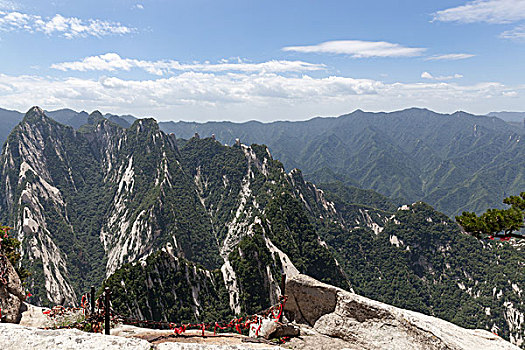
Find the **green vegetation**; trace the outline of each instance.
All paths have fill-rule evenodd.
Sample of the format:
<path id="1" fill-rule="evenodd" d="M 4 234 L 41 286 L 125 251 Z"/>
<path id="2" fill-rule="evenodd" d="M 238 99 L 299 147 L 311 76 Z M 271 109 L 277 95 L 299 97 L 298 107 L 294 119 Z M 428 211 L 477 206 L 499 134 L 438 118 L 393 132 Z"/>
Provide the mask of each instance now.
<path id="1" fill-rule="evenodd" d="M 164 251 L 159 251 L 138 262 L 126 264 L 118 270 L 104 283 L 104 287 L 110 287 L 112 294 L 112 304 L 117 313 L 129 318 L 177 322 L 204 322 L 222 320 L 226 320 L 232 317 L 229 307 L 229 297 L 223 281 L 221 272 L 217 270 L 211 272 L 203 269 L 183 259 L 177 258 Z"/>
<path id="2" fill-rule="evenodd" d="M 399 210 L 385 211 L 371 206 L 369 197 L 365 198 L 366 206 L 356 204 L 359 200 L 352 196 L 353 202 L 349 203 L 330 192 L 326 196 L 335 202 L 337 210 L 341 212 L 347 229 L 328 221 L 318 224 L 318 231 L 337 256 L 355 292 L 364 296 L 403 308 L 418 311 L 450 321 L 463 327 L 489 329 L 497 324 L 499 336 L 509 339 L 512 331 L 514 337 L 523 332 L 506 316 L 509 305 L 521 313 L 525 313 L 525 306 L 520 293 L 525 283 L 525 278 L 521 271 L 525 263 L 523 253 L 508 244 L 493 243 L 485 244 L 466 234 L 461 234 L 459 227 L 454 222 L 425 203 L 419 202 Z M 381 224 L 382 230 L 375 233 L 366 225 L 366 215 Z M 384 207 L 384 200 L 377 201 Z"/>
<path id="3" fill-rule="evenodd" d="M 347 186 L 347 176 L 338 177 L 339 182 L 322 184 L 319 189 L 304 180 L 302 172 L 296 169 L 287 175 L 281 162 L 272 158 L 264 145 L 237 145 L 228 147 L 210 138 L 192 138 L 182 141 L 161 132 L 156 122 L 150 119 L 136 121 L 127 130 L 93 115 L 92 125 L 77 132 L 34 112 L 10 136 L 1 161 L 6 164 L 0 177 L 0 220 L 16 227 L 21 241 L 22 263 L 33 273 L 28 279 L 35 303 L 47 304 L 45 284 L 60 272 L 78 295 L 91 284 L 100 285 L 108 268 L 119 267 L 104 284 L 112 288 L 115 308 L 122 315 L 144 319 L 190 322 L 224 319 L 233 316 L 230 302 L 244 313 L 252 313 L 268 307 L 275 299 L 283 264 L 293 264 L 295 268 L 320 280 L 387 303 L 441 317 L 463 326 L 491 329 L 495 324 L 506 338 L 524 336 L 516 321 L 525 311 L 521 294 L 525 284 L 521 270 L 525 264 L 522 252 L 511 245 L 477 240 L 461 232 L 457 224 L 425 203 L 401 206 L 406 201 L 390 199 L 376 192 Z M 350 148 L 372 160 L 383 151 L 381 164 L 369 163 L 365 166 L 353 158 L 344 166 L 357 172 L 366 170 L 375 187 L 401 176 L 396 195 L 409 197 L 403 188 L 415 188 L 410 174 L 399 174 L 396 169 L 414 150 L 421 161 L 438 153 L 443 159 L 473 148 L 463 143 L 463 133 L 431 152 L 421 143 L 416 153 L 413 135 L 399 134 L 405 148 L 389 145 L 390 140 L 361 119 L 363 139 Z M 341 135 L 334 134 L 326 138 L 313 140 L 324 145 L 306 150 L 315 154 L 316 167 L 324 168 L 323 163 L 339 164 L 339 156 L 352 157 Z M 442 168 L 435 162 L 420 174 L 442 171 L 444 177 L 461 175 L 455 159 Z M 489 138 L 489 126 L 481 122 L 477 129 L 481 148 Z M 521 152 L 516 142 L 507 144 L 494 152 Z M 479 166 L 473 153 L 460 162 L 474 169 Z M 444 116 L 444 121 L 460 127 L 468 117 L 457 116 L 457 121 Z M 39 250 L 49 253 L 47 277 Z M 230 283 L 234 274 L 239 294 L 228 295 L 235 289 Z M 219 270 L 228 259 L 233 271 Z M 510 198 L 507 204 L 518 208 L 521 204 Z M 285 261 L 281 259 L 275 248 L 288 255 Z M 505 169 L 501 180 L 513 174 Z M 304 154 L 302 149 L 296 149 L 299 160 Z M 518 318 L 508 318 L 508 312 L 514 312 Z M 453 199 L 466 194 L 454 192 Z M 427 186 L 439 188 L 434 181 Z"/>
<path id="4" fill-rule="evenodd" d="M 472 212 L 465 212 L 460 216 L 456 216 L 456 221 L 462 226 L 464 230 L 478 238 L 492 237 L 496 236 L 501 239 L 517 238 L 521 239 L 525 237 L 523 234 L 515 233 L 520 230 L 525 226 L 525 192 L 521 192 L 520 196 L 511 196 L 503 200 L 504 204 L 511 205 L 506 209 L 490 209 L 483 214 L 479 216 Z"/>
<path id="5" fill-rule="evenodd" d="M 315 118 L 307 121 L 263 123 L 251 122 L 244 123 L 214 122 L 207 123 L 169 122 L 160 123 L 162 131 L 175 133 L 178 137 L 189 138 L 196 132 L 203 136 L 216 135 L 217 140 L 232 145 L 238 137 L 244 144 L 257 143 L 268 145 L 274 157 L 282 162 L 288 171 L 294 168 L 301 168 L 307 179 L 317 184 L 340 181 L 347 186 L 372 189 L 393 198 L 405 198 L 408 203 L 422 200 L 448 215 L 457 215 L 464 211 L 482 212 L 491 207 L 499 207 L 498 199 L 503 195 L 518 194 L 525 186 L 525 146 L 523 142 L 523 129 L 515 128 L 496 118 L 476 116 L 461 112 L 449 115 L 436 113 L 425 109 L 411 109 L 389 113 L 368 113 L 359 110 L 336 118 Z"/>
<path id="6" fill-rule="evenodd" d="M 296 267 L 300 272 L 311 276 L 324 282 L 344 288 L 349 286 L 329 250 L 319 244 L 318 237 L 315 227 L 311 224 L 306 212 L 297 199 L 293 198 L 291 194 L 284 192 L 275 196 L 268 204 L 266 208 L 267 218 L 270 223 L 270 239 L 284 252 L 290 257 Z"/>
<path id="7" fill-rule="evenodd" d="M 266 246 L 262 237 L 262 227 L 259 225 L 255 225 L 253 235 L 245 236 L 240 242 L 237 249 L 230 253 L 229 259 L 234 270 L 236 271 L 241 288 L 239 299 L 241 307 L 241 313 L 250 315 L 260 311 L 270 306 L 270 287 L 266 270 L 267 265 L 276 272 L 276 267 L 275 262 Z M 279 276 L 275 273 L 274 276 Z"/>
<path id="8" fill-rule="evenodd" d="M 19 248 L 21 244 L 17 239 L 9 235 L 9 232 L 12 228 L 5 226 L 0 225 L 0 255 L 4 256 L 8 259 L 15 269 L 20 279 L 23 281 L 31 274 L 26 269 L 19 264 L 20 259 L 20 255 Z"/>

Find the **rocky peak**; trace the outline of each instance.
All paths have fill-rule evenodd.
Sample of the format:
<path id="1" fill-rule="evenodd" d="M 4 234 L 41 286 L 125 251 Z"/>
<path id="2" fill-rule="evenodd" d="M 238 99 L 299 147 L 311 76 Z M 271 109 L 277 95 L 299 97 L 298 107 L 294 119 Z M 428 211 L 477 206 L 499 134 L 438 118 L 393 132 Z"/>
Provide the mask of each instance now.
<path id="1" fill-rule="evenodd" d="M 131 127 L 130 130 L 138 130 L 138 132 L 153 131 L 155 132 L 160 130 L 159 126 L 156 120 L 152 118 L 145 118 L 143 119 L 139 119 L 134 122 Z"/>
<path id="2" fill-rule="evenodd" d="M 37 106 L 33 106 L 33 107 L 29 109 L 29 111 L 25 114 L 34 114 L 42 116 L 45 114 L 43 110 L 39 107 Z"/>
<path id="3" fill-rule="evenodd" d="M 88 124 L 95 125 L 102 121 L 106 120 L 106 118 L 97 110 L 91 113 L 88 118 Z"/>
<path id="4" fill-rule="evenodd" d="M 41 122 L 49 122 L 52 120 L 46 116 L 44 111 L 39 107 L 35 106 L 28 110 L 28 111 L 25 115 L 23 120 L 22 123 L 27 123 L 31 124 Z"/>

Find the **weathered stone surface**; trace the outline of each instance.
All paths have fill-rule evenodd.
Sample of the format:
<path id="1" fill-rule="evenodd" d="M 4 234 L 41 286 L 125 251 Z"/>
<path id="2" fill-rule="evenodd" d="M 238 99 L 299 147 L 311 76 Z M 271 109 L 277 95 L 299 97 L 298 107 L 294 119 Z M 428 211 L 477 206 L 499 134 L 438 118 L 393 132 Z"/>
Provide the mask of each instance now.
<path id="1" fill-rule="evenodd" d="M 144 350 L 151 350 L 151 344 L 144 340 L 88 333 L 77 330 L 68 329 L 60 330 L 43 330 L 35 328 L 24 327 L 16 324 L 0 324 L 0 348 L 6 350 L 25 350 L 29 349 L 34 350 L 75 349 L 85 349 Z"/>
<path id="2" fill-rule="evenodd" d="M 318 348 L 340 349 L 344 348 L 355 349 L 416 349 L 435 350 L 450 349 L 457 350 L 461 349 L 494 350 L 499 349 L 518 350 L 518 347 L 485 330 L 468 330 L 443 320 L 411 311 L 398 308 L 366 298 L 320 282 L 303 274 L 291 278 L 287 283 L 286 290 L 291 302 L 286 304 L 285 310 L 288 317 L 300 323 L 306 323 L 312 326 L 312 336 L 318 338 L 326 344 Z M 292 345 L 299 349 L 312 349 L 312 341 L 308 340 L 306 336 L 304 341 L 293 340 Z M 323 335 L 343 341 L 345 345 L 338 341 L 333 343 L 331 347 Z"/>
<path id="3" fill-rule="evenodd" d="M 22 311 L 21 319 L 19 323 L 21 326 L 36 327 L 48 327 L 52 325 L 50 321 L 49 317 L 43 314 L 44 308 L 32 305 L 24 302 L 21 309 Z"/>
<path id="4" fill-rule="evenodd" d="M 266 345 L 257 344 L 235 345 L 225 345 L 203 344 L 179 343 L 162 343 L 156 345 L 156 349 L 161 350 L 244 350 L 248 349 L 267 350 L 284 350 L 283 348 Z"/>
<path id="5" fill-rule="evenodd" d="M 211 336 L 202 338 L 198 336 L 178 339 L 169 339 L 164 343 L 151 343 L 146 340 L 137 338 L 145 334 L 166 334 L 166 331 L 153 330 L 129 326 L 120 326 L 112 331 L 112 336 L 84 332 L 74 329 L 46 330 L 13 324 L 0 324 L 0 350 L 25 350 L 84 349 L 135 350 L 231 350 L 245 349 L 266 350 L 285 350 L 281 347 L 258 343 L 242 343 L 240 339 L 229 337 L 216 337 Z M 122 336 L 115 336 L 118 332 Z"/>
<path id="6" fill-rule="evenodd" d="M 7 282 L 6 286 L 0 282 L 0 305 L 2 316 L 5 316 L 5 321 L 13 323 L 19 322 L 21 315 L 21 308 L 25 295 L 21 282 L 15 270 L 9 261 L 4 257 L 0 257 L 0 264 L 6 264 L 6 274 L 4 277 Z"/>
<path id="7" fill-rule="evenodd" d="M 288 296 L 288 300 L 286 304 L 286 310 L 291 319 L 308 324 L 312 327 L 321 316 L 334 312 L 336 305 L 338 288 L 333 287 L 319 282 L 314 279 L 307 276 L 299 274 L 288 280 L 286 284 L 286 291 Z"/>
<path id="8" fill-rule="evenodd" d="M 278 338 L 288 336 L 292 337 L 299 336 L 300 332 L 299 328 L 294 326 L 290 324 L 284 324 L 271 319 L 263 319 L 260 327 L 254 323 L 250 329 L 249 336 L 254 338 L 261 337 L 268 340 L 269 339 Z"/>

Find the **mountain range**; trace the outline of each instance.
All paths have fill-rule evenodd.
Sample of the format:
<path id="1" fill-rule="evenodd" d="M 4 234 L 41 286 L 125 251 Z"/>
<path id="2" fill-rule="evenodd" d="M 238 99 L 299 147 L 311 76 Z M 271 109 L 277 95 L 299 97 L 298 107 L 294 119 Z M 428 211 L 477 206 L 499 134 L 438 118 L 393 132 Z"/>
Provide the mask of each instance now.
<path id="1" fill-rule="evenodd" d="M 192 122 L 160 122 L 159 126 L 162 131 L 175 134 L 177 138 L 188 139 L 197 133 L 204 137 L 215 135 L 216 139 L 232 146 L 238 139 L 247 144 L 255 143 L 267 145 L 274 156 L 282 161 L 286 169 L 301 168 L 307 180 L 317 183 L 340 181 L 347 185 L 372 189 L 390 197 L 412 202 L 422 200 L 451 216 L 467 211 L 481 212 L 491 207 L 500 207 L 503 197 L 517 194 L 525 188 L 525 147 L 522 141 L 525 129 L 507 123 L 493 116 L 476 116 L 461 112 L 450 114 L 439 114 L 428 110 L 414 108 L 390 113 L 369 113 L 358 110 L 350 114 L 334 118 L 315 118 L 307 121 L 266 123 L 254 122 L 239 123 L 223 122 L 196 123 Z M 65 109 L 46 113 L 60 123 L 78 128 L 87 122 L 88 114 Z M 137 119 L 131 115 L 121 116 L 106 114 L 107 119 L 125 128 L 129 127 Z M 6 123 L 6 130 L 23 118 L 21 114 L 0 110 L 0 117 L 11 122 Z"/>
<path id="2" fill-rule="evenodd" d="M 525 188 L 525 146 L 523 140 L 524 129 L 516 128 L 495 117 L 476 116 L 461 112 L 449 115 L 436 113 L 422 109 L 411 109 L 390 113 L 370 113 L 358 111 L 336 118 L 317 118 L 302 122 L 278 122 L 267 124 L 252 122 L 239 124 L 223 122 L 201 124 L 183 122 L 163 124 L 163 129 L 185 139 L 196 133 L 209 137 L 213 132 L 217 139 L 232 145 L 237 137 L 247 143 L 265 143 L 287 169 L 298 168 L 302 169 L 307 179 L 316 183 L 338 181 L 363 188 L 373 189 L 392 198 L 402 198 L 409 202 L 423 200 L 449 215 L 459 214 L 463 211 L 481 211 L 501 205 L 501 201 L 506 195 L 517 194 Z"/>
<path id="3" fill-rule="evenodd" d="M 32 273 L 27 282 L 35 303 L 45 306 L 62 302 L 72 304 L 93 284 L 112 287 L 114 308 L 120 313 L 144 319 L 186 321 L 215 320 L 237 314 L 250 314 L 277 302 L 281 274 L 304 273 L 320 280 L 393 305 L 433 315 L 465 327 L 489 329 L 519 345 L 523 345 L 525 308 L 522 297 L 524 256 L 520 247 L 498 242 L 480 241 L 463 233 L 454 221 L 425 203 L 391 199 L 371 190 L 348 186 L 356 181 L 334 181 L 330 176 L 317 186 L 305 180 L 301 169 L 288 170 L 273 154 L 283 148 L 231 141 L 230 147 L 218 141 L 222 137 L 215 127 L 215 138 L 196 136 L 181 138 L 163 131 L 154 119 L 135 120 L 129 127 L 96 111 L 86 116 L 85 124 L 76 128 L 56 122 L 37 106 L 29 111 L 8 137 L 1 154 L 0 193 L 0 221 L 13 227 L 22 244 L 22 264 Z M 413 132 L 400 133 L 394 143 L 393 130 L 406 116 L 379 115 L 384 129 L 368 126 L 366 112 L 333 119 L 337 123 L 356 125 L 355 118 L 365 125 L 353 133 L 362 135 L 361 142 L 352 142 L 373 160 L 378 144 L 399 157 L 383 165 L 387 174 L 393 163 L 405 161 L 400 147 L 387 147 L 383 140 L 412 149 L 415 160 L 459 153 L 463 158 L 453 160 L 467 169 L 485 169 L 480 159 L 470 159 L 478 147 L 486 160 L 521 154 L 520 134 L 498 119 L 465 115 L 435 116 L 429 111 L 428 120 L 444 119 L 440 122 L 460 130 L 443 137 L 443 147 L 433 150 L 415 141 L 421 134 L 417 127 L 418 115 L 412 115 Z M 317 119 L 301 124 L 288 123 L 278 124 L 283 131 L 321 132 L 326 120 Z M 315 155 L 323 166 L 328 148 L 338 135 L 334 134 Z M 438 145 L 437 136 L 427 129 L 426 144 Z M 500 177 L 513 176 L 513 166 Z M 475 120 L 473 130 L 463 127 Z M 287 141 L 283 133 L 274 139 Z M 401 189 L 393 197 L 401 197 Z"/>

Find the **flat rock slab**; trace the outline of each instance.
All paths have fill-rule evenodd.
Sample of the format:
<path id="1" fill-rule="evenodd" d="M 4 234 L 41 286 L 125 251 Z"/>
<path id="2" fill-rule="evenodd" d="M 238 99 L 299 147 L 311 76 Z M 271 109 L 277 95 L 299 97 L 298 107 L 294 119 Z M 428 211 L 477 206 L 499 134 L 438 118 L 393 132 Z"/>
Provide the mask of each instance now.
<path id="1" fill-rule="evenodd" d="M 213 336 L 213 332 L 206 331 L 203 338 L 200 330 L 189 330 L 182 335 L 175 337 L 173 331 L 169 330 L 160 330 L 148 329 L 127 325 L 118 325 L 111 331 L 113 335 L 138 338 L 150 341 L 154 349 L 171 349 L 176 350 L 180 349 L 195 350 L 211 350 L 215 349 L 219 350 L 240 349 L 271 350 L 278 350 L 283 348 L 262 343 L 252 343 L 248 337 L 235 333 L 221 333 Z"/>
<path id="2" fill-rule="evenodd" d="M 26 327 L 14 324 L 0 324 L 0 349 L 5 350 L 43 350 L 66 349 L 96 349 L 119 350 L 150 350 L 152 347 L 150 343 L 145 340 L 112 336 L 108 336 L 100 334 L 87 333 L 74 329 L 52 330 L 45 330 L 34 328 Z"/>
<path id="3" fill-rule="evenodd" d="M 271 350 L 285 349 L 282 348 L 269 346 L 257 346 L 257 344 L 235 345 L 226 345 L 204 344 L 178 343 L 160 343 L 162 344 L 157 344 L 155 349 L 162 350 L 244 350 L 248 349 Z"/>
<path id="4" fill-rule="evenodd" d="M 126 337 L 113 335 L 106 335 L 95 333 L 87 333 L 75 329 L 47 330 L 13 324 L 0 324 L 0 350 L 47 350 L 76 349 L 139 350 L 238 350 L 243 349 L 266 350 L 284 350 L 283 348 L 266 344 L 242 342 L 246 337 L 241 338 L 233 335 L 227 336 L 216 336 L 200 337 L 196 334 L 193 336 L 172 338 L 162 343 L 152 343 L 136 337 L 146 334 L 161 335 L 172 334 L 172 332 L 150 330 L 127 326 L 122 326 L 115 331 L 116 334 L 126 335 Z"/>

